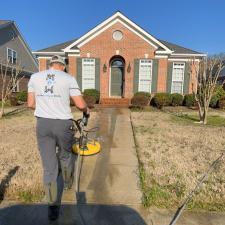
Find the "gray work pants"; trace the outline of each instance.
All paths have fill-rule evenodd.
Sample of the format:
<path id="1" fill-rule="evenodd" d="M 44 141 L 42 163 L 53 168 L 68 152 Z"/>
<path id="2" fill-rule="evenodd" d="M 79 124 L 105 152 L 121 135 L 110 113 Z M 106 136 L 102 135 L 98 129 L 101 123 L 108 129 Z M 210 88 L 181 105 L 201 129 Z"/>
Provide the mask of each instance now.
<path id="1" fill-rule="evenodd" d="M 63 120 L 43 118 L 37 117 L 37 125 L 36 129 L 38 145 L 42 162 L 43 168 L 43 177 L 47 198 L 50 204 L 54 204 L 57 200 L 57 192 L 58 194 L 57 185 L 57 179 L 59 172 L 59 168 L 61 168 L 64 181 L 65 182 L 72 176 L 74 165 L 74 156 L 71 151 L 72 150 L 73 138 L 74 137 L 73 124 L 72 120 Z M 56 148 L 58 145 L 58 152 L 56 152 Z"/>

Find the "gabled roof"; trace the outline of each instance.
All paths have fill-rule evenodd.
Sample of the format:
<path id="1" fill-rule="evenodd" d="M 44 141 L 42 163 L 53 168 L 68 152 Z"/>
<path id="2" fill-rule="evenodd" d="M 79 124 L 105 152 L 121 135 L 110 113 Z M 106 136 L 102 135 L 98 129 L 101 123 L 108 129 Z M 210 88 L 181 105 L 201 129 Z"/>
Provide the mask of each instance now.
<path id="1" fill-rule="evenodd" d="M 43 54 L 44 55 L 54 53 L 58 53 L 62 54 L 65 52 L 69 53 L 72 52 L 79 52 L 79 48 L 90 40 L 98 35 L 109 27 L 118 22 L 122 23 L 125 26 L 130 30 L 139 36 L 150 44 L 156 49 L 156 53 L 161 54 L 167 54 L 176 56 L 180 54 L 182 56 L 189 55 L 204 56 L 204 54 L 172 43 L 162 40 L 155 38 L 142 28 L 129 19 L 120 12 L 117 12 L 101 23 L 79 38 L 48 47 L 34 52 L 34 54 L 39 55 Z"/>
<path id="2" fill-rule="evenodd" d="M 0 20 L 0 29 L 4 28 L 2 27 L 8 27 L 6 26 L 12 25 L 12 29 L 14 29 L 16 33 L 20 34 L 19 35 L 19 37 L 26 50 L 30 56 L 36 67 L 38 70 L 38 64 L 36 59 L 32 53 L 22 34 L 14 21 L 8 20 Z"/>
<path id="3" fill-rule="evenodd" d="M 202 53 L 186 48 L 169 42 L 163 40 L 159 40 L 176 54 L 202 54 Z M 51 53 L 52 52 L 62 52 L 63 54 L 63 50 L 62 49 L 68 46 L 78 39 L 74 39 L 66 42 L 65 42 L 54 45 L 47 48 L 46 48 L 36 51 L 36 53 L 41 52 Z M 78 49 L 76 45 L 73 49 Z M 158 48 L 160 49 L 158 50 L 164 50 L 162 49 Z"/>
<path id="4" fill-rule="evenodd" d="M 169 49 L 162 43 L 143 29 L 128 18 L 118 11 L 110 17 L 98 25 L 82 36 L 70 45 L 63 50 L 66 52 L 73 52 L 74 45 L 75 46 L 79 48 L 90 40 L 92 39 L 117 22 L 119 22 L 122 24 L 137 35 L 139 36 L 151 45 L 157 49 L 160 47 L 166 53 L 171 53 L 171 50 Z"/>
<path id="5" fill-rule="evenodd" d="M 7 20 L 0 20 L 0 29 L 4 28 L 4 27 L 8 26 L 8 25 L 13 23 L 13 21 Z"/>
<path id="6" fill-rule="evenodd" d="M 175 54 L 202 54 L 202 53 L 192 50 L 188 48 L 183 47 L 169 42 L 162 40 L 159 41 L 161 42 L 165 45 L 174 52 L 172 53 Z"/>
<path id="7" fill-rule="evenodd" d="M 77 40 L 78 39 L 75 39 L 68 41 L 54 45 L 47 48 L 45 48 L 37 51 L 40 52 L 63 52 L 62 49 L 66 48 L 68 46 L 73 43 L 73 42 Z"/>
<path id="8" fill-rule="evenodd" d="M 6 24 L 13 21 L 8 20 L 0 20 L 0 25 Z"/>

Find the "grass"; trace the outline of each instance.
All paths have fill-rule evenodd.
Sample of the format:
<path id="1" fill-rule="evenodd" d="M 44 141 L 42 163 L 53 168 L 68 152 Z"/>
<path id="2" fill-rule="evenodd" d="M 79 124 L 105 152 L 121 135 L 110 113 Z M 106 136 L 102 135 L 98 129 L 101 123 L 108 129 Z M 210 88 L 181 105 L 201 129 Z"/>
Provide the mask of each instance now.
<path id="1" fill-rule="evenodd" d="M 150 184 L 152 185 L 148 186 L 146 178 L 146 173 L 143 165 L 141 163 L 139 166 L 139 176 L 141 187 L 143 193 L 142 198 L 142 203 L 144 207 L 156 206 L 158 207 L 167 208 L 171 207 L 174 203 L 174 199 L 171 193 L 175 193 L 179 200 L 184 196 L 185 185 L 180 183 L 181 184 L 178 183 L 174 185 L 168 185 L 162 186 L 159 184 L 153 179 L 151 180 Z M 177 204 L 177 200 L 176 198 L 176 202 Z"/>
<path id="2" fill-rule="evenodd" d="M 152 112 L 159 111 L 156 107 L 150 106 L 145 106 L 141 107 L 135 106 L 131 106 L 130 108 L 131 112 Z"/>
<path id="3" fill-rule="evenodd" d="M 40 190 L 32 191 L 34 190 L 30 190 L 24 191 L 25 190 L 21 191 L 18 194 L 18 196 L 19 200 L 26 203 L 39 202 L 43 199 L 44 195 L 44 192 Z"/>
<path id="4" fill-rule="evenodd" d="M 10 179 L 8 183 L 7 187 L 4 188 L 4 200 L 9 200 L 27 202 L 38 202 L 43 199 L 43 170 L 39 152 L 37 146 L 36 134 L 35 130 L 36 124 L 36 119 L 33 114 L 33 110 L 26 110 L 13 114 L 9 114 L 4 117 L 0 121 L 0 136 L 4 138 L 0 138 L 0 183 L 4 180 L 9 176 L 9 172 L 17 165 L 19 168 L 16 172 Z M 95 123 L 97 114 L 92 112 L 92 116 L 90 120 L 90 128 Z M 80 118 L 83 114 L 80 112 L 74 112 L 75 118 Z"/>
<path id="5" fill-rule="evenodd" d="M 11 105 L 9 101 L 6 101 L 4 105 L 4 107 L 7 107 L 5 108 L 10 107 L 11 107 Z M 0 99 L 0 104 L 1 106 L 2 102 Z"/>
<path id="6" fill-rule="evenodd" d="M 193 200 L 189 202 L 187 206 L 187 209 L 191 210 L 195 210 L 195 211 L 199 209 L 204 210 L 210 211 L 214 211 L 225 212 L 225 203 L 223 202 L 211 202 L 197 201 Z"/>
<path id="7" fill-rule="evenodd" d="M 198 121 L 198 113 L 191 111 L 179 113 L 179 116 L 159 111 L 142 112 L 132 112 L 131 116 L 139 161 L 139 170 L 140 184 L 142 192 L 142 204 L 146 207 L 155 206 L 159 208 L 163 208 L 174 209 L 179 206 L 194 188 L 198 180 L 207 169 L 212 162 L 219 156 L 224 148 L 225 142 L 224 138 L 225 128 L 225 119 L 217 112 L 210 112 L 209 116 L 208 125 L 197 124 L 193 122 Z M 225 211 L 225 185 L 224 187 L 225 176 L 224 172 L 225 166 L 223 162 L 214 172 L 205 183 L 202 188 L 194 197 L 192 201 L 188 204 L 187 208 L 193 210 Z"/>
<path id="8" fill-rule="evenodd" d="M 171 115 L 171 120 L 175 122 L 178 122 L 183 124 L 186 125 L 190 124 L 191 125 L 200 125 L 205 126 L 205 125 L 197 123 L 199 122 L 199 117 L 197 115 L 189 114 L 182 114 L 180 115 Z M 212 116 L 208 116 L 208 121 L 206 126 L 214 126 L 220 127 L 221 126 L 225 126 L 225 118 L 221 116 L 217 115 L 210 115 Z"/>

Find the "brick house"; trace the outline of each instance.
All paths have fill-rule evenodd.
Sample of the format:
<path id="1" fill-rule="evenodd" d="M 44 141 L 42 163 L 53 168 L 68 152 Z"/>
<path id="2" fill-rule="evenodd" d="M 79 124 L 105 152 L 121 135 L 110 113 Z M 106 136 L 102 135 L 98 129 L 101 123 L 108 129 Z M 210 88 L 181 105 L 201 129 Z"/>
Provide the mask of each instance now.
<path id="1" fill-rule="evenodd" d="M 14 21 L 6 20 L 0 20 L 0 63 L 4 69 L 8 61 L 9 65 L 8 66 L 8 71 L 6 79 L 6 85 L 11 78 L 13 70 L 12 68 L 15 68 L 16 65 L 20 65 L 22 69 L 21 75 L 24 78 L 17 83 L 14 92 L 27 91 L 27 84 L 29 80 L 30 75 L 38 71 L 38 63 L 32 53 L 30 49 Z M 0 79 L 0 94 L 2 91 L 3 80 Z"/>
<path id="2" fill-rule="evenodd" d="M 128 104 L 134 93 L 140 91 L 144 91 L 152 93 L 160 92 L 179 93 L 183 94 L 190 93 L 195 85 L 195 78 L 194 74 L 189 75 L 188 62 L 194 58 L 197 64 L 204 54 L 161 40 L 154 37 L 129 19 L 120 12 L 117 12 L 101 23 L 79 38 L 34 52 L 39 61 L 39 70 L 45 70 L 48 66 L 48 61 L 52 55 L 57 54 L 65 57 L 68 61 L 68 72 L 73 76 L 75 76 L 82 91 L 90 88 L 99 89 L 101 97 L 100 102 L 108 104 L 123 103 Z"/>

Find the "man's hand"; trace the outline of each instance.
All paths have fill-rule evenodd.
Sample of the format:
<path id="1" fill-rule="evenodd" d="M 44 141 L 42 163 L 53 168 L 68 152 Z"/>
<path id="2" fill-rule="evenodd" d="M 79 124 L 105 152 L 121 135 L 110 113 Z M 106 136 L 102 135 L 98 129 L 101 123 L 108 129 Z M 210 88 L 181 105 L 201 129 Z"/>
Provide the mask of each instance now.
<path id="1" fill-rule="evenodd" d="M 90 112 L 88 107 L 87 109 L 84 113 L 83 111 L 83 119 L 82 119 L 84 126 L 87 126 L 89 117 L 90 117 Z"/>

